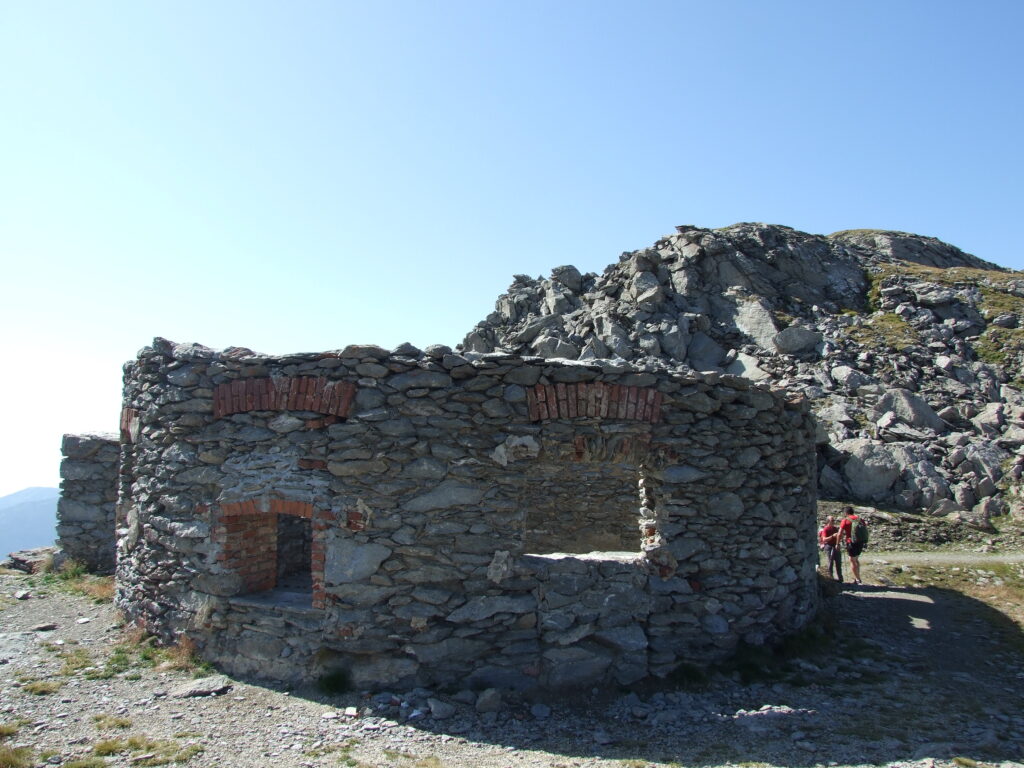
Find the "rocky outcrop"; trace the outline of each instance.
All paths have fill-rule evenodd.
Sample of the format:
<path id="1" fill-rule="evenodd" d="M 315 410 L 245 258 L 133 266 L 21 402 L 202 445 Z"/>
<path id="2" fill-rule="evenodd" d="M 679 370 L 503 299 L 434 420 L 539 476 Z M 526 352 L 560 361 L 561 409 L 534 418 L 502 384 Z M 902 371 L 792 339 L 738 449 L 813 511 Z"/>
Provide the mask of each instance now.
<path id="1" fill-rule="evenodd" d="M 639 366 L 658 364 L 684 369 L 722 371 L 783 386 L 808 396 L 819 419 L 819 485 L 822 496 L 957 517 L 984 528 L 993 515 L 1022 510 L 1017 487 L 1024 462 L 1024 403 L 1019 375 L 1024 357 L 1024 278 L 933 238 L 889 231 L 850 230 L 823 237 L 763 224 L 738 224 L 718 231 L 685 226 L 646 249 L 624 254 L 600 275 L 561 265 L 545 280 L 518 275 L 493 312 L 467 335 L 461 348 L 468 352 L 504 352 L 581 360 L 622 359 Z"/>

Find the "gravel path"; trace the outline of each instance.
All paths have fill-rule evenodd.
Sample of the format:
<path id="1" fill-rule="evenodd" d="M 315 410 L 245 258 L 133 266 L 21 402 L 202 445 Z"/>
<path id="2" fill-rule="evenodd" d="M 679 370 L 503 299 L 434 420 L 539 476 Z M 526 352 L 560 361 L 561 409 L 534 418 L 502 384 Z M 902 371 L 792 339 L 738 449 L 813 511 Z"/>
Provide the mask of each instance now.
<path id="1" fill-rule="evenodd" d="M 1024 552 L 1011 552 L 989 553 L 940 550 L 942 551 L 920 552 L 901 551 L 897 552 L 864 552 L 861 558 L 862 565 L 880 564 L 909 565 L 971 565 L 978 566 L 1013 563 L 1024 563 Z"/>
<path id="2" fill-rule="evenodd" d="M 665 685 L 632 692 L 581 690 L 560 699 L 525 701 L 506 694 L 493 712 L 476 712 L 475 695 L 417 691 L 367 696 L 353 693 L 333 698 L 311 691 L 285 691 L 236 680 L 220 695 L 179 698 L 181 686 L 192 683 L 191 674 L 143 662 L 149 647 L 137 643 L 116 651 L 123 637 L 112 609 L 15 576 L 0 576 L 0 723 L 21 723 L 3 745 L 33 749 L 39 765 L 66 763 L 89 756 L 101 740 L 122 739 L 123 750 L 102 760 L 109 766 L 148 765 L 176 756 L 192 768 L 359 766 L 407 768 L 450 768 L 458 766 L 556 768 L 760 765 L 790 766 L 877 765 L 932 767 L 966 765 L 965 757 L 985 765 L 1024 766 L 1024 638 L 989 607 L 947 590 L 866 586 L 846 590 L 828 600 L 837 638 L 821 653 L 808 652 L 784 664 L 747 657 L 748 665 L 714 675 L 704 686 Z M 53 694 L 30 694 L 34 682 L 60 684 Z M 29 589 L 29 598 L 15 601 L 14 592 Z M 126 740 L 136 736 L 134 753 Z M 427 698 L 435 697 L 434 716 Z"/>

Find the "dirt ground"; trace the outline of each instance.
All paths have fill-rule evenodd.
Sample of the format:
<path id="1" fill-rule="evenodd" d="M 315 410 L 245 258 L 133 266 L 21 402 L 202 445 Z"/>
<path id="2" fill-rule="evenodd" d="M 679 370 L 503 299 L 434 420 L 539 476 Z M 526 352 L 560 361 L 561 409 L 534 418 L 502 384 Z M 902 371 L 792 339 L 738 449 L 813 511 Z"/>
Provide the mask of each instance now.
<path id="1" fill-rule="evenodd" d="M 693 674 L 632 690 L 582 690 L 559 699 L 527 700 L 505 693 L 496 712 L 477 712 L 473 691 L 454 697 L 423 690 L 370 695 L 354 691 L 332 697 L 314 688 L 286 690 L 252 681 L 226 680 L 227 692 L 179 699 L 179 687 L 211 672 L 185 668 L 182 659 L 122 630 L 111 604 L 68 592 L 70 585 L 52 577 L 0 575 L 0 765 L 130 766 L 179 763 L 191 766 L 347 766 L 351 768 L 450 768 L 456 766 L 563 768 L 670 766 L 1010 766 L 1024 766 L 1024 633 L 1019 622 L 1024 572 L 1019 553 L 947 552 L 931 554 L 871 551 L 863 556 L 865 585 L 843 588 L 823 580 L 827 604 L 820 623 L 779 650 L 745 649 L 734 662 L 705 675 Z M 429 698 L 449 706 L 433 715 Z"/>

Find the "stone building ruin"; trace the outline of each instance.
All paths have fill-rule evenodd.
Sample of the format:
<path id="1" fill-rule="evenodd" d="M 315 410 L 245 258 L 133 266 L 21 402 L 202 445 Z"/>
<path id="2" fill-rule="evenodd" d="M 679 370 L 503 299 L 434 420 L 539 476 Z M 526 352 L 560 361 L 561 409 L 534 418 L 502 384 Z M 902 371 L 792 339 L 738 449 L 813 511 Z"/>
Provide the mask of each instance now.
<path id="1" fill-rule="evenodd" d="M 357 687 L 465 684 L 537 690 L 611 681 L 624 684 L 669 673 L 682 663 L 703 664 L 728 656 L 740 642 L 768 643 L 803 626 L 817 611 L 815 534 L 815 427 L 806 401 L 735 376 L 639 368 L 617 360 L 571 362 L 496 353 L 460 355 L 444 348 L 351 346 L 339 352 L 267 357 L 237 347 L 222 351 L 157 339 L 126 366 L 116 513 L 116 602 L 128 618 L 167 640 L 186 635 L 202 655 L 229 673 L 298 682 L 343 669 Z M 110 446 L 94 454 L 110 465 Z"/>

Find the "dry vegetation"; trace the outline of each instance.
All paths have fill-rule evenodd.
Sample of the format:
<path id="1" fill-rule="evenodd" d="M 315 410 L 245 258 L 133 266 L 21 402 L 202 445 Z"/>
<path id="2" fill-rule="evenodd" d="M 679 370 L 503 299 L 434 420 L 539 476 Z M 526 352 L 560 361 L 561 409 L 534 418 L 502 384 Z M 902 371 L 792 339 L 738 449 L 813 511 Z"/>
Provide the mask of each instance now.
<path id="1" fill-rule="evenodd" d="M 897 352 L 919 342 L 917 331 L 894 313 L 879 313 L 880 291 L 888 279 L 896 277 L 910 278 L 959 290 L 973 291 L 976 295 L 976 307 L 989 320 L 1004 314 L 1013 314 L 1024 319 L 1024 273 L 1020 272 L 958 267 L 943 269 L 905 262 L 897 264 L 884 263 L 866 271 L 869 284 L 867 298 L 867 311 L 873 314 L 866 324 L 850 328 L 850 336 L 860 344 L 880 344 Z M 980 361 L 1019 369 L 1024 360 L 1024 328 L 1003 328 L 991 325 L 977 338 L 973 346 Z M 1024 379 L 1018 376 L 1014 383 L 1019 386 L 1024 385 Z"/>
<path id="2" fill-rule="evenodd" d="M 848 336 L 858 344 L 874 347 L 881 346 L 896 351 L 901 351 L 907 347 L 917 345 L 920 341 L 918 332 L 910 325 L 897 315 L 892 313 L 880 313 L 870 317 L 861 325 L 851 326 L 848 330 Z"/>

